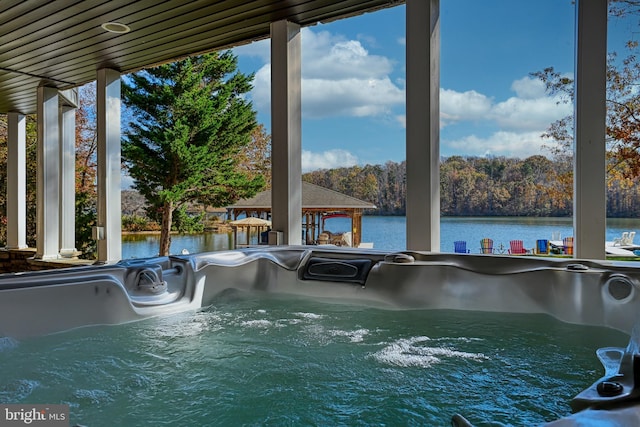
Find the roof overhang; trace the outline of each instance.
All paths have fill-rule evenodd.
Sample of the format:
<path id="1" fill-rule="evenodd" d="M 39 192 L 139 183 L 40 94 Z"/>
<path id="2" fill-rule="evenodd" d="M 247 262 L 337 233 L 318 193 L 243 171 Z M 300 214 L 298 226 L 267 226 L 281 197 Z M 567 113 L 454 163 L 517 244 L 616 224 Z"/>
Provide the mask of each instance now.
<path id="1" fill-rule="evenodd" d="M 96 80 L 96 69 L 113 68 L 124 74 L 193 55 L 232 47 L 269 37 L 271 23 L 284 20 L 307 26 L 352 16 L 404 3 L 404 0 L 225 0 L 182 1 L 168 0 L 99 0 L 91 1 L 69 0 L 2 0 L 0 6 L 0 113 L 15 112 L 30 114 L 36 112 L 36 88 L 42 84 L 64 89 L 74 88 Z M 131 31 L 123 33 L 108 32 L 101 26 L 107 23 L 120 23 L 129 27 Z"/>

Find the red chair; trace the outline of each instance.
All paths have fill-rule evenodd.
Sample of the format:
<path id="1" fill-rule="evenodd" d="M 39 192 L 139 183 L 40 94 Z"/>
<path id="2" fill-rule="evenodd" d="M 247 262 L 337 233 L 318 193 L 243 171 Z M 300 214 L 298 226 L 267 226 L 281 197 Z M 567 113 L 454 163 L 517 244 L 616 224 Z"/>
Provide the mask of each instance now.
<path id="1" fill-rule="evenodd" d="M 524 248 L 523 241 L 521 240 L 511 240 L 510 243 L 510 248 L 508 252 L 513 255 L 519 255 L 526 254 L 528 251 Z"/>

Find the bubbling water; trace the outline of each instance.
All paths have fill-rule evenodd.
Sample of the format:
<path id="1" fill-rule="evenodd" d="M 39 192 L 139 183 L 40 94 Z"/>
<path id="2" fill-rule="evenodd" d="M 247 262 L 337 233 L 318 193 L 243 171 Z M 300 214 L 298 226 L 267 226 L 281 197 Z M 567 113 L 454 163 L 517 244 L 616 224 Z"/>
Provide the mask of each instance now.
<path id="1" fill-rule="evenodd" d="M 308 300 L 225 291 L 211 306 L 199 311 L 110 327 L 91 327 L 20 342 L 6 338 L 0 341 L 0 403 L 69 403 L 72 423 L 94 426 L 237 425 L 449 425 L 452 414 L 460 413 L 480 427 L 492 421 L 510 425 L 537 425 L 569 414 L 569 400 L 603 374 L 594 351 L 602 346 L 625 346 L 629 337 L 609 329 L 564 324 L 546 316 L 435 310 L 395 311 Z"/>

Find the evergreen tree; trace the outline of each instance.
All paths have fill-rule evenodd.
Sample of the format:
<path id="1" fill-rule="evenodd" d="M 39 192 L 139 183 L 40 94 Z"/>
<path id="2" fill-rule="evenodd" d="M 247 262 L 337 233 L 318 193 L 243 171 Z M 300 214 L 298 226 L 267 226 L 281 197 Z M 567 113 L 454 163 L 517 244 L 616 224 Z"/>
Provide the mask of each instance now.
<path id="1" fill-rule="evenodd" d="M 207 206 L 221 207 L 244 197 L 251 197 L 264 186 L 264 177 L 250 174 L 238 167 L 238 160 L 243 149 L 250 144 L 252 132 L 256 126 L 256 113 L 244 96 L 251 88 L 252 75 L 245 75 L 237 71 L 237 59 L 230 51 L 198 56 L 134 73 L 123 84 L 123 100 L 131 115 L 132 121 L 123 137 L 122 150 L 123 160 L 134 182 L 133 186 L 146 198 L 150 206 L 150 217 L 161 219 L 160 255 L 168 255 L 171 241 L 170 234 L 173 213 L 187 202 L 200 202 Z"/>

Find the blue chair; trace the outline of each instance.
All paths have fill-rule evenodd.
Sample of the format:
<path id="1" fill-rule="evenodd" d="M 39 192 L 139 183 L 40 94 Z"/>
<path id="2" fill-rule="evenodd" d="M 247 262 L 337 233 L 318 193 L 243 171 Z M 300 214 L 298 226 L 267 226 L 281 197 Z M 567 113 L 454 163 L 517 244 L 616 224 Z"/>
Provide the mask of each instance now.
<path id="1" fill-rule="evenodd" d="M 536 241 L 536 254 L 549 254 L 550 251 L 549 242 L 547 239 L 540 239 Z"/>
<path id="2" fill-rule="evenodd" d="M 471 252 L 466 248 L 466 241 L 455 241 L 454 244 L 454 252 L 457 253 L 467 253 Z"/>

